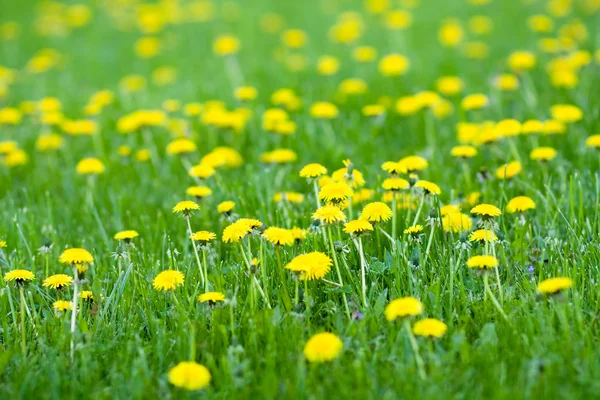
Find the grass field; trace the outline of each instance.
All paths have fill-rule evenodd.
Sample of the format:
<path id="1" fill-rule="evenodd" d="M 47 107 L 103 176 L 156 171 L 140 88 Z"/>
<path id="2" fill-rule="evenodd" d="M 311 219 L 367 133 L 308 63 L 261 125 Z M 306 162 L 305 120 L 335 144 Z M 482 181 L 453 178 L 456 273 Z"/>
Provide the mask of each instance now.
<path id="1" fill-rule="evenodd" d="M 468 398 L 600 398 L 599 299 L 600 167 L 600 2 L 596 0 L 312 0 L 296 1 L 138 0 L 66 1 L 0 0 L 0 399 L 305 398 Z"/>

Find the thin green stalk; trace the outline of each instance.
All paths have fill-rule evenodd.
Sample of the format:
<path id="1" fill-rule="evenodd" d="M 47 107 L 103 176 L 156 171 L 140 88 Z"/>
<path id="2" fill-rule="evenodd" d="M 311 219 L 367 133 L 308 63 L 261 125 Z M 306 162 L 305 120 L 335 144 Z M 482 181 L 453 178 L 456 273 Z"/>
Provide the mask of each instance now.
<path id="1" fill-rule="evenodd" d="M 493 293 L 490 288 L 488 280 L 489 280 L 489 276 L 488 273 L 484 273 L 484 281 L 485 291 L 488 295 L 496 309 L 497 309 L 506 321 L 509 322 L 509 318 L 498 301 Z"/>
<path id="2" fill-rule="evenodd" d="M 363 248 L 362 239 L 360 235 L 355 243 L 358 249 L 359 253 L 361 269 L 361 284 L 362 300 L 365 307 L 368 307 L 367 297 L 366 294 L 367 290 L 366 279 L 366 265 L 364 253 Z"/>
<path id="3" fill-rule="evenodd" d="M 503 305 L 503 290 L 500 278 L 499 269 L 500 268 L 494 268 L 495 272 L 496 279 L 497 281 L 499 294 L 500 300 L 500 304 Z M 496 258 L 495 242 L 492 242 L 492 253 L 495 258 Z"/>
<path id="4" fill-rule="evenodd" d="M 75 344 L 74 339 L 76 327 L 78 299 L 79 295 L 78 288 L 79 281 L 77 267 L 73 266 L 74 273 L 73 288 L 73 294 L 72 307 L 70 329 L 71 336 L 70 345 L 70 350 L 71 360 L 75 359 L 74 358 Z"/>
<path id="5" fill-rule="evenodd" d="M 25 356 L 27 350 L 26 337 L 26 329 L 25 320 L 26 312 L 25 310 L 26 306 L 23 286 L 21 284 L 20 291 L 20 298 L 21 330 L 21 344 L 22 352 Z"/>
<path id="6" fill-rule="evenodd" d="M 415 359 L 419 373 L 420 378 L 424 380 L 426 379 L 426 374 L 423 360 L 420 355 L 417 341 L 413 334 L 409 320 L 406 317 L 404 320 L 404 326 L 407 332 L 411 346 Z"/>
<path id="7" fill-rule="evenodd" d="M 412 226 L 416 225 L 420 216 L 421 211 L 424 204 L 425 199 L 425 195 L 421 195 L 421 200 L 414 219 L 411 225 Z"/>
<path id="8" fill-rule="evenodd" d="M 188 236 L 189 236 L 192 243 L 195 256 L 199 270 L 202 283 L 206 290 L 207 284 L 206 279 L 204 275 L 202 264 L 201 264 L 197 247 L 195 242 L 191 237 L 193 233 L 192 230 L 189 216 L 186 216 L 186 220 L 188 228 Z"/>
<path id="9" fill-rule="evenodd" d="M 330 251 L 331 251 L 339 282 L 339 284 L 343 286 L 343 282 L 340 270 L 339 265 L 333 242 L 333 237 L 331 228 L 330 226 L 327 230 L 329 238 L 330 247 Z M 347 300 L 345 293 L 342 293 L 345 309 L 348 319 L 351 319 L 351 316 Z"/>
<path id="10" fill-rule="evenodd" d="M 281 259 L 281 251 L 280 246 L 276 245 L 275 251 L 276 255 L 277 263 L 277 270 L 281 280 L 283 289 L 283 297 L 284 305 L 287 311 L 291 311 L 291 304 L 289 292 L 287 285 L 287 281 L 285 273 L 283 271 L 283 267 Z"/>
<path id="11" fill-rule="evenodd" d="M 204 248 L 202 252 L 203 254 L 203 258 L 204 274 L 205 278 L 204 283 L 204 289 L 205 293 L 209 291 L 208 269 L 207 266 L 207 250 L 205 249 Z"/>
<path id="12" fill-rule="evenodd" d="M 310 312 L 310 304 L 308 286 L 308 281 L 306 278 L 304 281 L 304 298 L 306 309 L 307 314 L 311 313 Z"/>
<path id="13" fill-rule="evenodd" d="M 397 236 L 397 202 L 396 195 L 397 197 L 397 192 L 393 192 L 392 195 L 392 237 L 394 241 L 396 240 Z"/>

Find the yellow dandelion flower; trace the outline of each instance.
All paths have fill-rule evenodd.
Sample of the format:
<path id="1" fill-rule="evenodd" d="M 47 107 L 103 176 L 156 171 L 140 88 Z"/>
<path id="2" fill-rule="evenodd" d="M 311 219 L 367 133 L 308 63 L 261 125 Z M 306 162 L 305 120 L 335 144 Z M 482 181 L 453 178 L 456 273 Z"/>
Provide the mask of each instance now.
<path id="1" fill-rule="evenodd" d="M 395 175 L 408 172 L 407 171 L 406 166 L 400 162 L 386 161 L 381 165 L 381 169 L 387 172 L 392 175 Z"/>
<path id="2" fill-rule="evenodd" d="M 449 232 L 460 233 L 468 231 L 472 229 L 473 224 L 472 220 L 469 215 L 463 213 L 457 212 L 453 212 L 455 213 L 450 213 L 442 217 L 442 226 L 445 232 Z"/>
<path id="3" fill-rule="evenodd" d="M 373 202 L 366 205 L 363 210 L 358 219 L 366 220 L 370 222 L 384 222 L 389 220 L 392 216 L 392 211 L 388 205 L 382 202 Z"/>
<path id="4" fill-rule="evenodd" d="M 323 166 L 321 164 L 315 163 L 310 163 L 312 164 L 308 164 L 301 169 L 299 174 L 300 176 L 301 177 L 309 179 L 310 178 L 316 178 L 327 174 L 327 169 Z"/>
<path id="5" fill-rule="evenodd" d="M 481 194 L 480 192 L 471 192 L 465 197 L 465 201 L 467 205 L 473 206 L 479 203 L 480 202 Z"/>
<path id="6" fill-rule="evenodd" d="M 573 282 L 570 278 L 562 277 L 556 277 L 544 280 L 537 285 L 537 291 L 542 294 L 547 295 L 553 295 L 570 288 L 573 286 Z"/>
<path id="7" fill-rule="evenodd" d="M 322 187 L 333 181 L 334 181 L 330 176 L 324 175 L 326 176 L 321 176 L 317 181 L 319 187 Z"/>
<path id="8" fill-rule="evenodd" d="M 260 160 L 265 163 L 278 164 L 290 163 L 296 161 L 298 155 L 293 151 L 289 149 L 277 149 L 270 152 L 265 152 L 260 155 Z"/>
<path id="9" fill-rule="evenodd" d="M 578 107 L 573 105 L 565 104 L 559 104 L 551 106 L 551 115 L 554 120 L 565 123 L 570 123 L 580 121 L 583 117 L 583 111 Z"/>
<path id="10" fill-rule="evenodd" d="M 386 190 L 393 191 L 397 191 L 405 189 L 407 189 L 411 186 L 407 180 L 400 178 L 395 177 L 393 178 L 386 178 L 382 184 L 382 188 Z"/>
<path id="11" fill-rule="evenodd" d="M 463 145 L 461 146 L 456 146 L 451 149 L 451 155 L 454 157 L 467 159 L 465 158 L 471 158 L 478 154 L 477 148 L 467 145 Z"/>
<path id="12" fill-rule="evenodd" d="M 495 256 L 485 255 L 477 255 L 469 258 L 466 264 L 468 268 L 475 268 L 483 270 L 496 268 L 498 265 L 498 261 Z"/>
<path id="13" fill-rule="evenodd" d="M 199 164 L 189 169 L 188 174 L 193 177 L 196 177 L 202 179 L 206 179 L 210 177 L 216 173 L 215 169 L 212 166 L 203 164 Z"/>
<path id="14" fill-rule="evenodd" d="M 70 301 L 62 300 L 58 300 L 54 302 L 53 303 L 53 309 L 57 311 L 62 312 L 69 310 L 72 310 L 73 307 L 71 302 Z"/>
<path id="15" fill-rule="evenodd" d="M 459 213 L 460 211 L 460 205 L 452 204 L 448 205 L 446 205 L 441 207 L 440 210 L 441 215 L 444 216 L 453 213 Z"/>
<path id="16" fill-rule="evenodd" d="M 463 98 L 461 102 L 461 106 L 465 111 L 473 110 L 477 110 L 481 109 L 485 107 L 489 104 L 489 100 L 487 96 L 483 94 L 472 94 Z"/>
<path id="17" fill-rule="evenodd" d="M 43 286 L 53 289 L 62 289 L 70 286 L 73 280 L 71 276 L 64 274 L 56 274 L 46 278 L 43 282 Z"/>
<path id="18" fill-rule="evenodd" d="M 358 190 L 357 190 L 352 197 L 352 199 L 353 203 L 357 204 L 372 199 L 375 193 L 376 192 L 372 189 L 363 188 Z"/>
<path id="19" fill-rule="evenodd" d="M 186 138 L 180 138 L 176 139 L 168 144 L 166 149 L 166 153 L 170 155 L 175 155 L 188 154 L 196 151 L 197 147 L 195 143 L 191 140 Z"/>
<path id="20" fill-rule="evenodd" d="M 186 194 L 190 196 L 196 197 L 197 199 L 201 199 L 205 197 L 209 196 L 212 194 L 212 190 L 208 187 L 204 186 L 191 186 L 186 189 Z"/>
<path id="21" fill-rule="evenodd" d="M 427 194 L 437 195 L 441 194 L 441 188 L 436 184 L 435 183 L 424 180 L 418 180 L 414 186 L 423 189 L 423 191 Z"/>
<path id="22" fill-rule="evenodd" d="M 273 197 L 273 201 L 277 203 L 284 201 L 286 201 L 290 203 L 294 203 L 299 204 L 304 202 L 304 197 L 305 196 L 300 193 L 294 192 L 277 192 Z"/>
<path id="23" fill-rule="evenodd" d="M 536 205 L 534 201 L 530 198 L 526 196 L 518 196 L 511 199 L 508 203 L 506 207 L 506 211 L 510 213 L 521 213 L 531 209 L 535 209 Z"/>
<path id="24" fill-rule="evenodd" d="M 208 292 L 202 294 L 198 296 L 197 300 L 202 303 L 207 302 L 210 304 L 215 304 L 218 302 L 222 302 L 225 300 L 225 296 L 223 293 L 219 292 Z"/>
<path id="25" fill-rule="evenodd" d="M 432 338 L 440 338 L 444 336 L 447 330 L 447 325 L 443 322 L 439 320 L 431 318 L 426 318 L 415 323 L 412 328 L 413 333 L 417 336 Z"/>
<path id="26" fill-rule="evenodd" d="M 80 297 L 81 299 L 86 301 L 93 302 L 94 300 L 93 292 L 91 291 L 85 290 L 80 293 Z"/>
<path id="27" fill-rule="evenodd" d="M 362 107 L 361 111 L 364 116 L 369 117 L 377 117 L 382 115 L 385 113 L 386 109 L 383 105 L 377 104 L 370 104 Z"/>
<path id="28" fill-rule="evenodd" d="M 594 134 L 596 135 L 592 135 L 587 138 L 585 143 L 586 147 L 600 149 L 600 134 Z"/>
<path id="29" fill-rule="evenodd" d="M 64 141 L 61 135 L 55 134 L 45 134 L 38 137 L 36 141 L 36 149 L 41 152 L 46 152 L 53 151 L 59 149 L 63 146 Z"/>
<path id="30" fill-rule="evenodd" d="M 312 215 L 312 220 L 319 220 L 323 223 L 328 224 L 333 224 L 338 222 L 342 222 L 346 220 L 346 216 L 340 208 L 334 205 L 326 205 L 318 208 Z"/>
<path id="31" fill-rule="evenodd" d="M 7 154 L 19 149 L 18 148 L 19 146 L 17 142 L 11 140 L 9 141 L 0 141 L 0 155 Z"/>
<path id="32" fill-rule="evenodd" d="M 516 161 L 511 162 L 503 165 L 496 170 L 495 175 L 498 179 L 511 179 L 522 171 L 522 167 L 520 162 Z"/>
<path id="33" fill-rule="evenodd" d="M 419 171 L 425 170 L 429 165 L 428 161 L 424 158 L 419 156 L 409 156 L 402 158 L 399 162 L 404 169 L 405 173 L 411 173 Z"/>
<path id="34" fill-rule="evenodd" d="M 23 284 L 27 283 L 31 281 L 35 278 L 33 272 L 26 270 L 19 269 L 15 270 L 11 270 L 4 275 L 4 280 L 8 282 L 14 281 L 18 284 Z"/>
<path id="35" fill-rule="evenodd" d="M 516 51 L 509 55 L 508 60 L 508 64 L 511 69 L 518 72 L 527 71 L 535 67 L 536 63 L 536 58 L 534 54 L 530 52 L 524 51 Z"/>
<path id="36" fill-rule="evenodd" d="M 332 119 L 338 116 L 339 111 L 337 107 L 333 104 L 328 102 L 318 102 L 311 105 L 310 109 L 310 113 L 313 118 L 324 119 Z"/>
<path id="37" fill-rule="evenodd" d="M 222 214 L 226 214 L 231 212 L 234 208 L 235 206 L 235 202 L 231 201 L 222 201 L 217 207 L 217 211 Z"/>
<path id="38" fill-rule="evenodd" d="M 190 391 L 194 391 L 206 388 L 210 384 L 212 377 L 209 370 L 204 366 L 193 361 L 185 361 L 179 363 L 169 371 L 168 376 L 169 382 L 175 386 Z"/>
<path id="39" fill-rule="evenodd" d="M 236 243 L 252 232 L 256 228 L 262 227 L 262 222 L 254 219 L 241 218 L 235 222 L 226 227 L 223 231 L 222 238 L 225 243 Z"/>
<path id="40" fill-rule="evenodd" d="M 200 209 L 200 206 L 196 203 L 192 201 L 182 201 L 178 203 L 172 209 L 173 213 L 182 213 L 186 215 L 188 215 L 192 212 Z"/>
<path id="41" fill-rule="evenodd" d="M 470 234 L 469 237 L 469 241 L 474 242 L 494 242 L 498 240 L 498 238 L 495 233 L 491 230 L 485 229 L 478 229 Z"/>
<path id="42" fill-rule="evenodd" d="M 436 82 L 436 87 L 437 91 L 446 96 L 454 96 L 458 94 L 463 90 L 464 84 L 462 79 L 458 77 L 454 76 L 446 76 L 439 78 Z"/>
<path id="43" fill-rule="evenodd" d="M 284 268 L 293 272 L 300 273 L 300 280 L 318 280 L 322 278 L 331 270 L 332 260 L 325 254 L 321 252 L 312 252 L 306 254 L 298 255 L 287 264 Z"/>
<path id="44" fill-rule="evenodd" d="M 443 46 L 450 47 L 456 47 L 462 40 L 464 36 L 464 31 L 458 20 L 452 19 L 448 19 L 442 26 L 439 31 L 438 35 L 438 39 Z"/>
<path id="45" fill-rule="evenodd" d="M 324 332 L 312 336 L 306 343 L 303 352 L 306 359 L 312 363 L 318 363 L 329 362 L 337 358 L 343 349 L 343 343 L 337 335 L 328 332 Z"/>
<path id="46" fill-rule="evenodd" d="M 76 170 L 77 174 L 82 175 L 92 175 L 101 174 L 105 171 L 105 167 L 103 163 L 97 158 L 85 158 L 78 162 L 76 166 Z"/>
<path id="47" fill-rule="evenodd" d="M 249 86 L 244 86 L 236 88 L 234 94 L 235 98 L 241 101 L 249 101 L 253 100 L 257 97 L 258 93 L 257 89 L 255 87 Z"/>
<path id="48" fill-rule="evenodd" d="M 127 242 L 134 238 L 139 236 L 138 232 L 134 230 L 124 230 L 126 231 L 121 231 L 117 233 L 114 235 L 114 239 L 119 240 L 123 240 Z"/>
<path id="49" fill-rule="evenodd" d="M 93 256 L 87 250 L 80 248 L 71 248 L 66 250 L 60 255 L 59 260 L 61 264 L 75 265 L 76 264 L 90 264 L 94 262 Z"/>
<path id="50" fill-rule="evenodd" d="M 327 55 L 319 58 L 317 62 L 317 70 L 320 75 L 329 76 L 335 75 L 338 71 L 340 67 L 340 63 L 338 59 L 332 56 Z"/>
<path id="51" fill-rule="evenodd" d="M 347 167 L 336 170 L 332 173 L 331 180 L 339 182 L 345 182 L 352 185 L 353 188 L 361 187 L 365 185 L 365 181 L 362 172 L 356 169 L 352 169 L 350 173 Z"/>
<path id="52" fill-rule="evenodd" d="M 387 76 L 399 76 L 405 74 L 409 70 L 410 66 L 410 60 L 402 54 L 389 54 L 385 56 L 380 60 L 379 65 L 379 70 L 382 75 Z"/>
<path id="53" fill-rule="evenodd" d="M 388 321 L 393 321 L 399 318 L 402 318 L 419 315 L 423 312 L 423 306 L 421 302 L 417 299 L 412 297 L 402 297 L 404 298 L 399 298 L 392 301 L 387 305 L 384 312 L 385 316 Z"/>
<path id="54" fill-rule="evenodd" d="M 293 236 L 296 241 L 300 241 L 305 239 L 307 235 L 307 230 L 296 227 L 293 227 L 291 230 Z"/>
<path id="55" fill-rule="evenodd" d="M 184 276 L 181 272 L 174 270 L 166 270 L 161 272 L 154 278 L 153 283 L 153 287 L 158 291 L 167 291 L 174 290 L 179 286 L 183 285 L 184 281 Z"/>
<path id="56" fill-rule="evenodd" d="M 522 125 L 522 133 L 527 135 L 530 134 L 534 134 L 541 133 L 543 130 L 543 124 L 541 121 L 532 119 L 525 121 Z"/>
<path id="57" fill-rule="evenodd" d="M 479 204 L 471 209 L 470 212 L 473 214 L 483 217 L 496 217 L 501 215 L 502 211 L 497 207 L 493 205 L 487 204 Z"/>
<path id="58" fill-rule="evenodd" d="M 556 120 L 548 120 L 543 123 L 542 133 L 545 135 L 564 134 L 566 131 L 566 125 L 564 122 Z"/>
<path id="59" fill-rule="evenodd" d="M 353 196 L 354 192 L 350 186 L 344 182 L 332 182 L 320 188 L 319 195 L 319 199 L 331 203 L 338 203 L 342 202 L 348 198 Z"/>
<path id="60" fill-rule="evenodd" d="M 545 162 L 550 161 L 556 157 L 557 156 L 557 152 L 554 148 L 550 147 L 540 147 L 533 149 L 530 153 L 530 159 L 537 161 L 543 161 Z"/>
<path id="61" fill-rule="evenodd" d="M 213 45 L 213 52 L 220 56 L 226 56 L 234 54 L 238 52 L 240 47 L 240 42 L 238 38 L 232 35 L 221 35 L 214 40 Z"/>
<path id="62" fill-rule="evenodd" d="M 419 235 L 419 234 L 423 233 L 423 229 L 424 229 L 422 225 L 416 225 L 408 227 L 404 230 L 404 234 L 415 236 Z"/>
<path id="63" fill-rule="evenodd" d="M 195 241 L 207 243 L 212 240 L 216 239 L 216 234 L 212 232 L 206 231 L 198 231 L 190 235 L 190 239 L 191 239 Z"/>
<path id="64" fill-rule="evenodd" d="M 502 91 L 514 91 L 519 88 L 520 83 L 516 75 L 510 74 L 501 74 L 494 79 L 494 86 L 498 89 Z"/>
<path id="65" fill-rule="evenodd" d="M 366 220 L 358 219 L 347 222 L 344 226 L 344 232 L 349 234 L 358 235 L 364 233 L 368 231 L 373 231 L 373 227 L 371 223 Z"/>
<path id="66" fill-rule="evenodd" d="M 377 51 L 374 47 L 368 46 L 359 46 L 354 49 L 352 53 L 352 57 L 358 62 L 365 63 L 374 61 L 377 56 Z"/>
<path id="67" fill-rule="evenodd" d="M 308 38 L 305 32 L 299 29 L 288 29 L 282 33 L 281 38 L 282 43 L 289 48 L 296 49 L 304 47 L 308 40 Z"/>
<path id="68" fill-rule="evenodd" d="M 269 227 L 263 232 L 262 236 L 269 242 L 276 245 L 286 246 L 290 246 L 294 244 L 295 239 L 291 231 L 287 229 L 276 227 Z"/>

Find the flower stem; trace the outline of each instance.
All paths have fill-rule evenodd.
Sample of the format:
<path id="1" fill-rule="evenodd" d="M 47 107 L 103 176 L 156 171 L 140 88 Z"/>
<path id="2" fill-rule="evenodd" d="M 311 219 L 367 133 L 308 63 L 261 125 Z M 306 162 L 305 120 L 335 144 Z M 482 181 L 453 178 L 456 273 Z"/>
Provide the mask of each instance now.
<path id="1" fill-rule="evenodd" d="M 79 294 L 78 289 L 79 280 L 78 275 L 78 269 L 74 266 L 73 295 L 72 305 L 71 320 L 70 328 L 71 338 L 70 345 L 71 359 L 72 361 L 74 357 L 75 345 L 74 338 L 76 326 L 78 299 Z"/>
<path id="2" fill-rule="evenodd" d="M 394 241 L 396 240 L 397 228 L 397 201 L 396 197 L 397 193 L 396 192 L 392 192 L 392 237 Z M 395 250 L 395 245 L 394 248 Z"/>
<path id="3" fill-rule="evenodd" d="M 343 282 L 336 253 L 334 248 L 332 231 L 330 226 L 327 230 L 329 238 L 330 250 L 331 251 L 338 278 L 340 285 L 343 286 Z M 346 294 L 342 293 L 346 313 L 348 318 L 351 319 L 351 316 L 346 296 Z"/>
<path id="4" fill-rule="evenodd" d="M 406 317 L 404 320 L 404 326 L 407 332 L 411 346 L 415 359 L 419 373 L 420 379 L 426 379 L 426 374 L 422 357 L 420 355 L 417 341 L 412 332 L 411 326 L 409 321 Z"/>
<path id="5" fill-rule="evenodd" d="M 283 290 L 283 299 L 284 305 L 287 311 L 291 311 L 291 304 L 290 297 L 288 289 L 287 284 L 286 274 L 284 272 L 280 254 L 281 250 L 279 245 L 276 245 L 275 252 L 276 254 L 278 275 L 280 276 L 282 284 Z"/>
<path id="6" fill-rule="evenodd" d="M 305 279 L 304 282 L 304 298 L 306 309 L 307 314 L 310 313 L 310 304 L 309 297 L 308 284 L 308 280 Z"/>
<path id="7" fill-rule="evenodd" d="M 26 335 L 25 316 L 26 312 L 25 310 L 26 306 L 23 286 L 21 286 L 20 289 L 20 298 L 21 330 L 21 345 L 23 354 L 25 355 L 26 353 L 27 348 L 26 343 Z"/>
<path id="8" fill-rule="evenodd" d="M 502 307 L 491 290 L 489 284 L 488 279 L 489 281 L 489 277 L 487 273 L 485 273 L 484 276 L 484 282 L 485 290 L 495 307 L 500 313 L 506 321 L 509 321 L 509 318 L 502 308 Z"/>
<path id="9" fill-rule="evenodd" d="M 428 243 L 426 248 L 425 255 L 428 256 L 429 254 L 433 239 L 433 237 L 435 230 L 435 222 L 431 225 L 431 229 L 430 234 L 428 239 Z"/>
<path id="10" fill-rule="evenodd" d="M 361 276 L 362 300 L 365 307 L 368 307 L 367 297 L 366 294 L 367 290 L 366 281 L 366 265 L 365 258 L 363 250 L 362 238 L 358 237 L 357 245 L 359 252 L 360 261 L 361 269 Z"/>
<path id="11" fill-rule="evenodd" d="M 500 278 L 499 269 L 500 268 L 495 268 L 495 273 L 498 286 L 500 300 L 500 304 L 503 305 L 503 291 Z M 492 253 L 495 258 L 496 258 L 495 242 L 492 242 Z"/>
<path id="12" fill-rule="evenodd" d="M 189 235 L 192 242 L 193 247 L 195 255 L 195 256 L 199 270 L 202 283 L 206 290 L 207 283 L 204 274 L 201 262 L 200 261 L 198 250 L 195 242 L 191 237 L 193 233 L 191 227 L 190 219 L 189 216 L 186 219 L 188 227 L 188 237 Z"/>
<path id="13" fill-rule="evenodd" d="M 422 195 L 421 199 L 417 212 L 413 221 L 412 226 L 416 225 L 417 222 L 420 216 L 425 199 L 425 195 Z"/>
<path id="14" fill-rule="evenodd" d="M 208 277 L 207 258 L 207 251 L 205 250 L 203 250 L 203 259 L 204 273 L 205 279 L 204 284 L 204 288 L 205 292 L 208 292 L 209 289 L 208 284 L 209 284 Z"/>

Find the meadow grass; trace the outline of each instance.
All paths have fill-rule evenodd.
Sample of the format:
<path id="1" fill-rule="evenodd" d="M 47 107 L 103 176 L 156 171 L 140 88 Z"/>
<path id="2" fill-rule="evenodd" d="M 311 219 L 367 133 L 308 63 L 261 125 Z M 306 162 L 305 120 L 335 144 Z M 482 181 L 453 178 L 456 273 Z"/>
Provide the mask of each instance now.
<path id="1" fill-rule="evenodd" d="M 155 32 L 143 33 L 139 2 L 101 1 L 88 3 L 92 18 L 80 27 L 68 27 L 64 9 L 39 6 L 45 2 L 0 0 L 0 111 L 16 107 L 23 119 L 14 124 L 0 118 L 0 142 L 15 141 L 27 155 L 26 162 L 6 166 L 9 152 L 0 156 L 0 239 L 7 243 L 0 251 L 0 398 L 88 398 L 95 399 L 184 398 L 594 398 L 600 396 L 599 303 L 599 152 L 585 143 L 598 129 L 598 6 L 592 1 L 572 1 L 565 16 L 554 15 L 555 30 L 546 34 L 531 32 L 526 21 L 534 14 L 552 14 L 552 1 L 493 1 L 480 7 L 465 1 L 390 1 L 390 9 L 405 9 L 413 18 L 407 29 L 392 30 L 384 24 L 386 11 L 373 15 L 363 1 L 165 1 L 155 18 L 172 19 Z M 371 199 L 353 201 L 343 210 L 348 220 L 357 219 L 366 204 L 384 198 L 382 162 L 413 155 L 424 157 L 429 165 L 417 177 L 440 185 L 440 195 L 426 195 L 413 186 L 409 206 L 388 201 L 398 214 L 358 240 L 344 232 L 342 223 L 323 228 L 310 217 L 318 206 L 313 185 L 298 174 L 307 163 L 321 163 L 332 173 L 348 158 L 374 192 Z M 186 121 L 183 130 L 168 122 L 122 134 L 118 121 L 135 110 L 160 109 L 167 98 L 187 103 L 220 100 L 230 112 L 241 106 L 252 112 L 236 132 L 174 110 L 165 119 Z M 85 248 L 95 259 L 77 286 L 93 292 L 94 302 L 79 301 L 75 331 L 71 334 L 71 311 L 55 311 L 53 302 L 72 299 L 74 285 L 59 291 L 41 285 L 47 276 L 74 271 L 57 260 L 66 248 Z M 576 105 L 583 118 L 563 124 L 563 134 L 501 135 L 488 143 L 478 142 L 487 121 L 549 120 L 553 104 Z M 425 105 L 404 116 L 395 110 L 397 99 L 430 90 L 442 76 L 459 76 L 465 89 L 447 99 L 453 110 L 442 117 Z M 214 193 L 199 201 L 186 195 L 186 188 L 198 183 L 186 171 L 219 145 L 233 148 L 244 160 L 238 167 L 221 168 L 203 183 Z M 255 230 L 237 243 L 224 243 L 222 233 L 238 217 L 257 218 L 265 227 L 304 228 L 308 237 L 289 246 L 272 245 Z M 295 91 L 303 106 L 287 112 L 296 125 L 293 135 L 278 135 L 263 129 L 263 114 L 273 107 L 270 94 L 284 87 Z M 213 381 L 202 391 L 187 392 L 168 383 L 168 370 L 185 360 L 194 360 L 209 369 Z M 297 255 L 321 251 L 336 261 L 324 280 L 299 281 L 284 267 Z M 326 330 L 343 340 L 343 351 L 330 363 L 310 363 L 302 353 L 308 338 Z M 546 65 L 584 50 L 592 57 L 588 65 L 570 67 L 579 80 L 573 88 L 554 85 Z M 40 99 L 59 98 L 64 119 L 95 121 L 97 133 L 75 135 L 62 125 L 45 122 Z M 520 87 L 513 91 L 500 90 L 492 83 L 499 74 L 511 72 L 506 58 L 518 49 L 535 53 L 536 67 L 515 73 Z M 199 249 L 190 240 L 186 218 L 171 211 L 179 201 L 194 199 L 201 207 L 188 218 L 191 229 L 215 232 L 218 239 Z M 424 312 L 418 317 L 388 322 L 384 313 L 391 300 L 408 296 L 420 299 Z M 361 23 L 360 37 L 350 44 L 332 42 L 328 32 L 345 11 Z M 588 33 L 554 55 L 539 49 L 539 38 L 571 38 L 561 27 L 580 22 Z M 440 339 L 413 337 L 405 328 L 423 317 L 437 318 L 449 326 Z M 452 156 L 451 149 L 461 143 L 458 123 L 476 123 L 477 136 L 465 141 L 476 146 L 479 154 L 465 161 Z M 379 59 L 397 51 L 412 62 L 407 73 L 392 78 L 379 72 Z M 474 227 L 450 231 L 441 214 L 444 205 L 459 205 Z M 441 25 L 451 17 L 459 21 L 464 33 L 456 47 L 443 46 L 438 38 Z M 182 271 L 185 283 L 171 292 L 155 290 L 152 281 L 163 270 Z M 485 278 L 465 266 L 469 257 L 493 253 L 500 265 Z M 213 53 L 213 41 L 221 34 L 234 34 L 242 44 L 238 53 L 223 57 Z M 572 288 L 551 296 L 540 295 L 536 285 L 550 277 L 572 278 Z M 144 35 L 160 38 L 159 54 L 145 59 L 135 54 L 134 43 Z M 309 38 L 306 46 L 294 50 L 281 44 L 282 29 L 301 28 Z M 97 114 L 85 111 L 93 93 L 111 89 L 115 99 Z M 206 265 L 210 290 L 224 293 L 226 301 L 213 306 L 196 300 L 205 290 L 201 276 Z M 364 95 L 340 95 L 339 83 L 348 78 L 361 78 L 369 87 Z M 85 157 L 98 157 L 106 167 L 102 174 L 78 175 L 76 165 Z M 169 155 L 165 149 L 179 135 L 190 138 L 198 148 L 187 154 Z M 486 93 L 490 105 L 480 110 L 464 111 L 460 99 L 472 93 Z M 488 35 L 478 36 L 468 29 L 470 17 L 487 15 L 495 25 Z M 467 240 L 471 231 L 484 224 L 498 235 L 496 243 L 478 244 Z M 320 101 L 335 103 L 340 113 L 333 119 L 314 118 L 310 105 Z M 342 66 L 332 77 L 317 73 L 317 59 L 325 54 L 336 57 Z M 502 215 L 485 222 L 468 211 L 479 202 L 500 207 Z M 64 142 L 55 152 L 36 149 L 39 136 L 59 132 Z M 291 149 L 297 157 L 290 162 L 261 162 L 263 153 L 280 148 Z M 530 197 L 537 206 L 521 214 L 506 212 L 510 199 L 523 195 Z M 37 71 L 30 60 L 42 49 L 56 49 L 49 70 Z M 372 45 L 379 54 L 373 62 L 359 63 L 351 55 L 357 45 Z M 530 160 L 530 151 L 543 145 L 555 148 L 559 155 L 546 163 Z M 171 83 L 159 86 L 151 76 L 162 66 L 175 67 L 178 76 Z M 509 180 L 495 177 L 496 168 L 519 159 L 523 170 Z M 32 271 L 36 279 L 23 286 L 5 280 L 7 272 L 20 269 Z M 127 74 L 140 74 L 148 80 L 145 88 L 135 92 L 118 83 Z M 260 21 L 268 11 L 283 16 L 285 28 L 263 31 Z M 234 90 L 243 84 L 257 88 L 258 98 L 245 103 L 235 98 Z M 475 41 L 486 43 L 488 53 L 475 59 L 464 52 Z M 386 112 L 375 119 L 362 114 L 363 105 L 385 104 Z M 272 200 L 281 191 L 303 194 L 302 203 Z M 140 235 L 127 244 L 112 237 L 122 230 L 135 229 Z M 217 212 L 217 205 L 226 199 L 236 202 L 231 216 Z M 402 232 L 416 223 L 423 226 L 423 234 L 413 239 Z M 363 246 L 366 290 L 363 298 L 359 247 Z M 8 21 L 18 22 L 21 32 L 11 39 Z M 151 158 L 141 162 L 135 152 L 147 149 Z M 132 155 L 118 154 L 120 146 L 129 146 Z M 27 114 L 26 101 L 36 102 Z"/>

